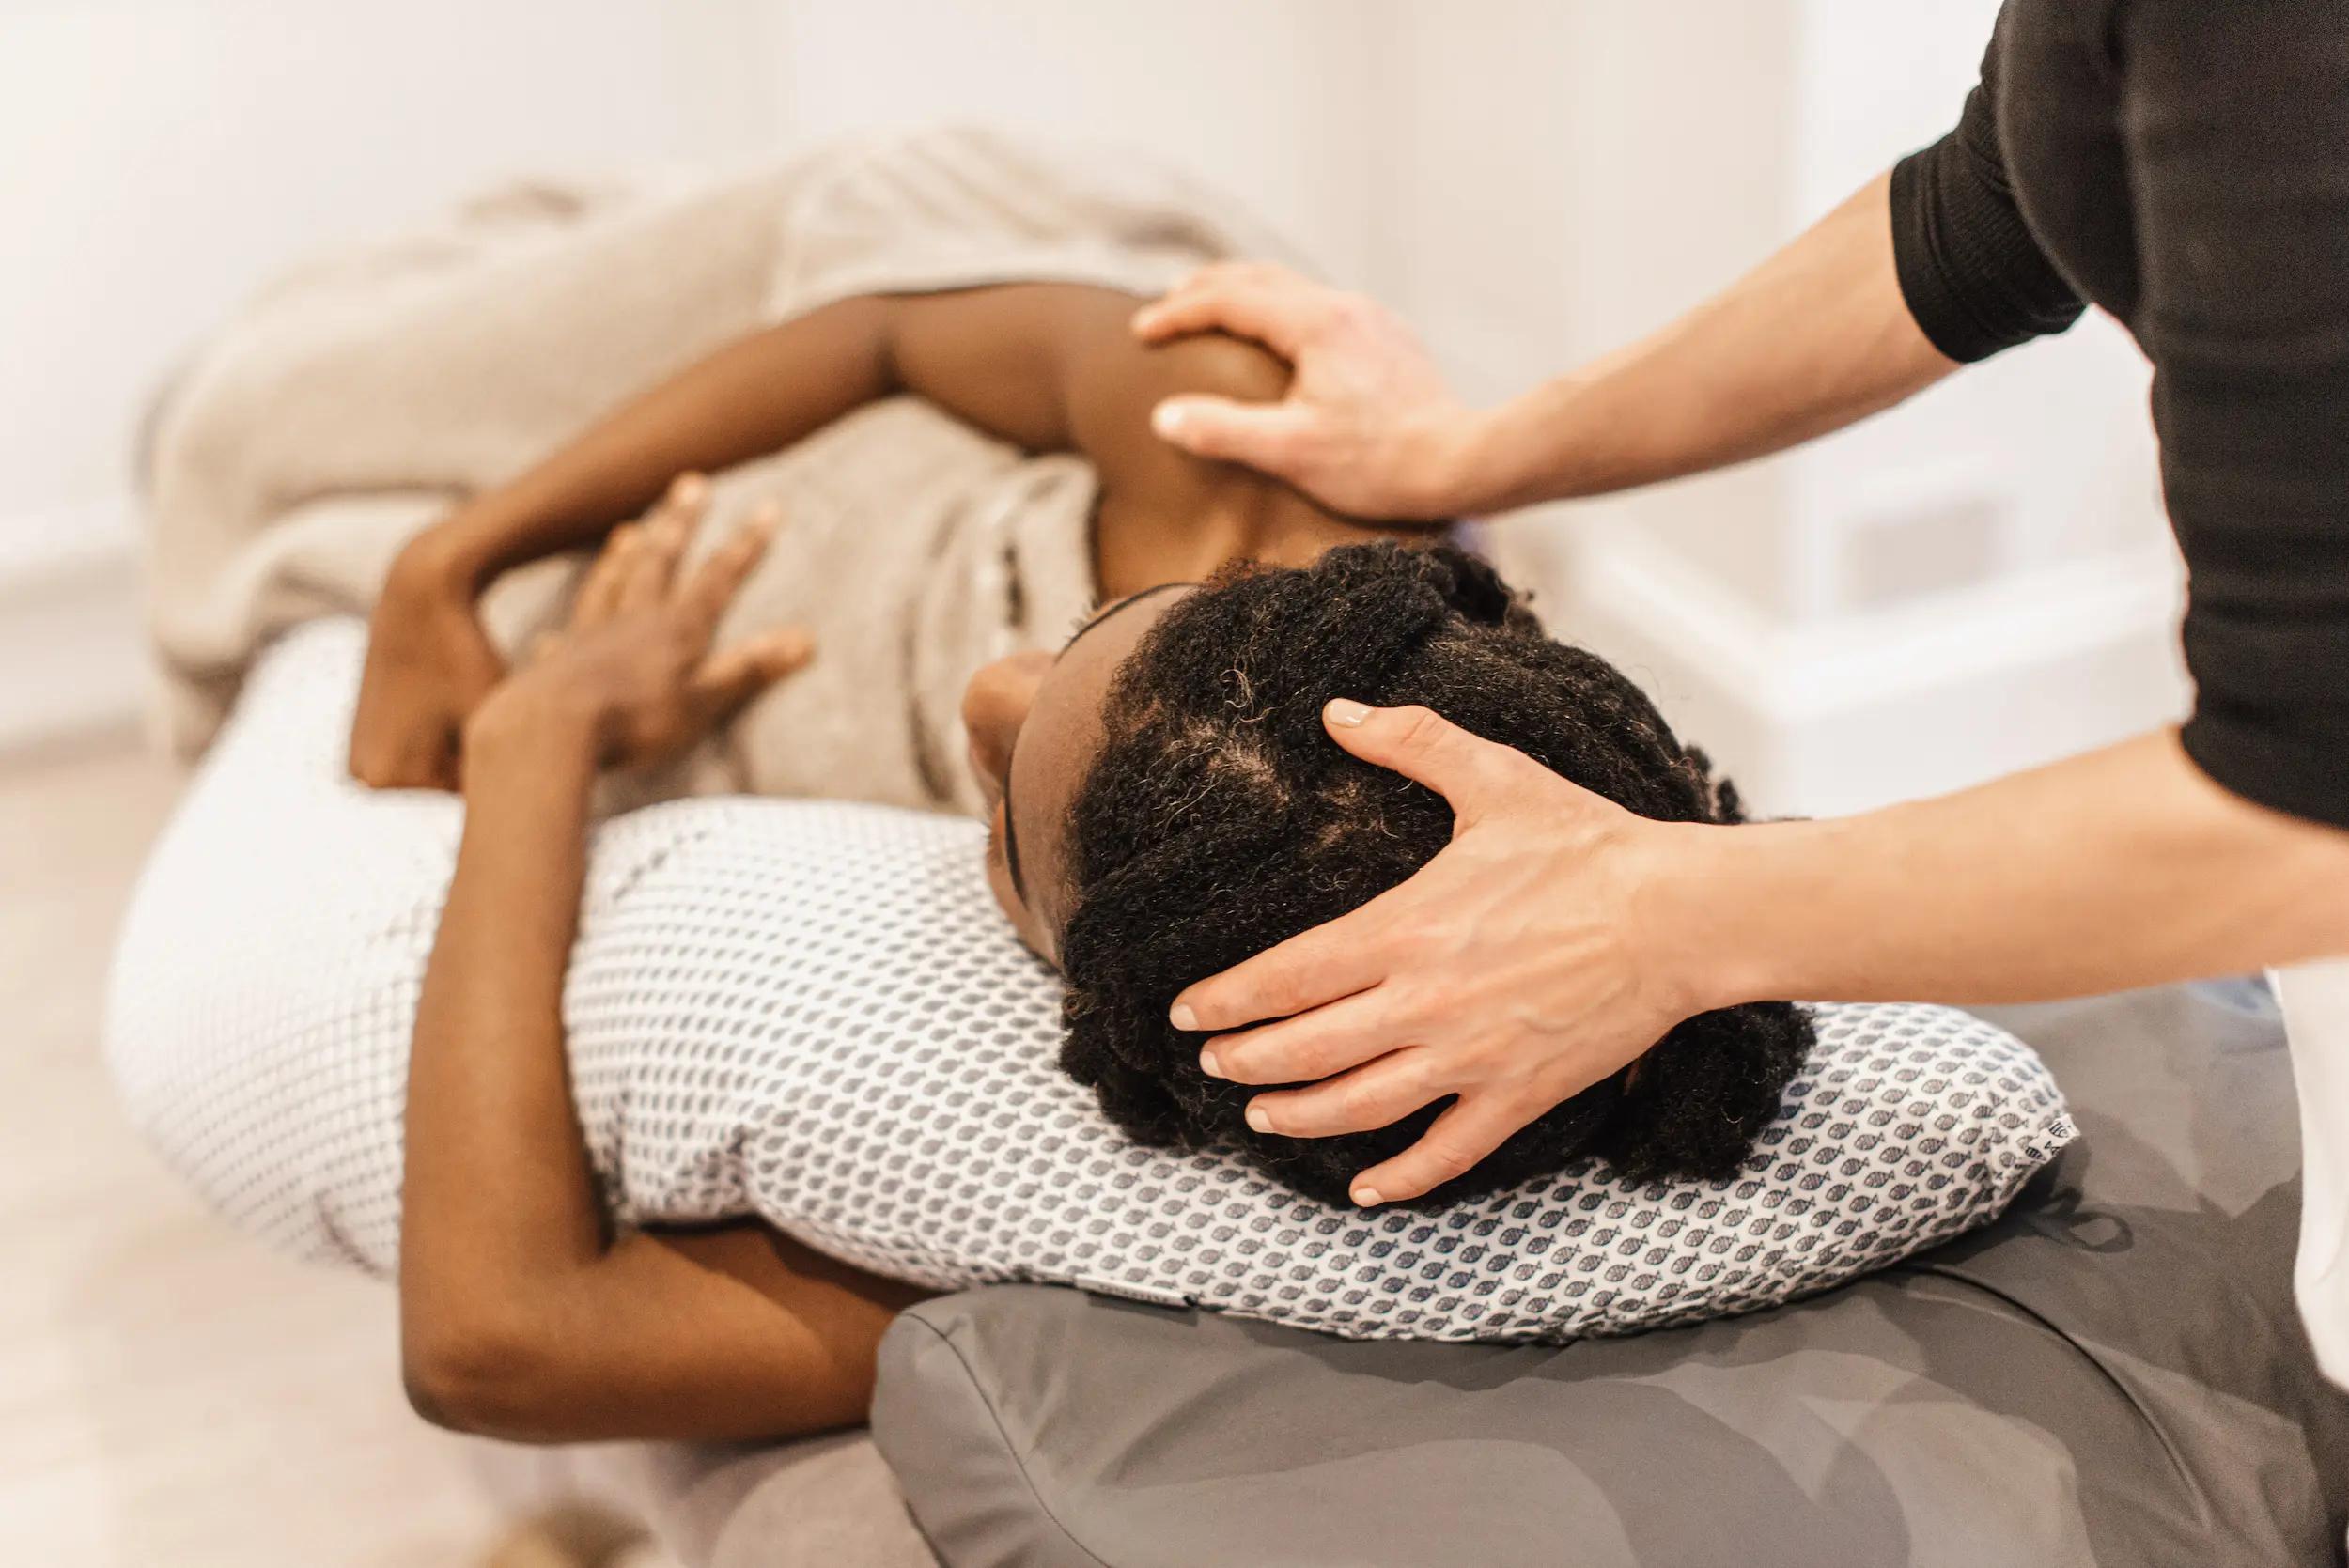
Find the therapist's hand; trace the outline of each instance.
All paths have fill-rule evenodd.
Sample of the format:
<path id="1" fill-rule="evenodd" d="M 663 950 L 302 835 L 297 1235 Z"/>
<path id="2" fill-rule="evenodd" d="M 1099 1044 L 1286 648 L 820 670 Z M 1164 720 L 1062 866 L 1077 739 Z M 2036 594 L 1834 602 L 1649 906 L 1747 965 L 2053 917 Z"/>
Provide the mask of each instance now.
<path id="1" fill-rule="evenodd" d="M 1329 733 L 1347 751 L 1443 794 L 1456 815 L 1452 842 L 1411 878 L 1343 918 L 1304 933 L 1181 993 L 1172 1006 L 1174 1026 L 1219 1032 L 1206 1044 L 1202 1066 L 1239 1084 L 1304 1084 L 1255 1096 L 1248 1116 L 1260 1129 L 1306 1138 L 1385 1126 L 1446 1095 L 1457 1096 L 1411 1149 L 1356 1175 L 1351 1195 L 1364 1205 L 1416 1197 L 1466 1172 L 1531 1120 L 1637 1059 L 1680 1020 L 1719 1002 L 1700 999 L 1667 935 L 1646 929 L 1643 893 L 1693 863 L 1694 836 L 1721 830 L 1647 820 L 1572 784 L 1519 753 L 1466 733 L 1425 708 L 1366 709 L 1333 702 L 1324 715 Z"/>
<path id="2" fill-rule="evenodd" d="M 1399 318 L 1365 296 L 1335 290 L 1272 263 L 1210 264 L 1136 314 L 1134 331 L 1148 343 L 1215 330 L 1260 341 L 1294 365 L 1292 383 L 1282 401 L 1258 405 L 1198 395 L 1169 397 L 1154 411 L 1154 427 L 1165 441 L 1200 456 L 1245 464 L 1283 479 L 1337 511 L 1363 518 L 1426 520 L 1482 509 L 1470 450 L 1476 432 L 1476 416 L 1455 397 L 1419 341 Z"/>

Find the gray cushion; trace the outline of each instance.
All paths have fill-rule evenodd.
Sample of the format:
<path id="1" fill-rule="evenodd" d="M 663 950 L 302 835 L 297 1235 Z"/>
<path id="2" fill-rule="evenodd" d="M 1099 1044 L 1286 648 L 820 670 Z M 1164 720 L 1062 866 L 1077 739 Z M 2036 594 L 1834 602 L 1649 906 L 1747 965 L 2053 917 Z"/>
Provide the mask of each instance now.
<path id="1" fill-rule="evenodd" d="M 1992 1227 L 1812 1301 L 1749 1317 L 1561 1348 L 1346 1343 L 1288 1329 L 1036 1287 L 999 1287 L 941 1298 L 908 1312 L 886 1340 L 874 1434 L 945 1564 L 1197 1565 L 1201 1563 L 1575 1565 L 2121 1563 L 2334 1564 L 2349 1517 L 2349 1401 L 2319 1383 L 2288 1289 L 2298 1198 L 2290 1070 L 2277 1020 L 2256 993 L 2182 988 L 1996 1015 L 2041 1051 L 2062 1083 L 2085 1135 Z"/>

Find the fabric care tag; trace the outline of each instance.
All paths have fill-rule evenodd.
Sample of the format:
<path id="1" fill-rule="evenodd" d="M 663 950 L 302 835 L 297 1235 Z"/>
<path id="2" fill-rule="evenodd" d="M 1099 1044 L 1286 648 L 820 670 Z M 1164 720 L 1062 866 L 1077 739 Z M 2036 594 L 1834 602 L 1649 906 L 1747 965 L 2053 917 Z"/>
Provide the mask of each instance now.
<path id="1" fill-rule="evenodd" d="M 1070 1282 L 1088 1294 L 1113 1297 L 1175 1309 L 1188 1309 L 1197 1305 L 1196 1298 L 1178 1291 L 1143 1283 L 1134 1283 L 1078 1275 Z"/>

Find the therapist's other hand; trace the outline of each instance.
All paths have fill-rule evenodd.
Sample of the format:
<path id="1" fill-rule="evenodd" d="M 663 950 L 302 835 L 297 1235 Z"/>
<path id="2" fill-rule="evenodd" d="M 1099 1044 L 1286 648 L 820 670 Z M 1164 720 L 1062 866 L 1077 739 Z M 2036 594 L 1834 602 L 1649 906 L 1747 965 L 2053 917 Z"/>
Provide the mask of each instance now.
<path id="1" fill-rule="evenodd" d="M 1355 1176 L 1350 1191 L 1362 1205 L 1415 1198 L 1465 1172 L 1533 1118 L 1628 1064 L 1703 1005 L 1673 974 L 1667 949 L 1643 929 L 1642 894 L 1683 850 L 1690 827 L 1646 820 L 1569 782 L 1517 752 L 1473 736 L 1421 706 L 1377 709 L 1333 701 L 1324 714 L 1328 733 L 1349 753 L 1413 779 L 1445 797 L 1456 815 L 1452 842 L 1410 878 L 1345 917 L 1301 934 L 1179 994 L 1171 1010 L 1175 1027 L 1218 1032 L 1205 1044 L 1203 1068 L 1240 1084 L 1302 1084 L 1255 1096 L 1247 1114 L 1258 1129 L 1299 1137 L 1328 1136 L 1384 1126 L 1446 1096 L 1456 1096 L 1412 1148 Z"/>
<path id="2" fill-rule="evenodd" d="M 1285 396 L 1277 403 L 1253 404 L 1200 395 L 1171 396 L 1157 407 L 1152 423 L 1162 439 L 1199 456 L 1245 464 L 1282 478 L 1338 511 L 1357 517 L 1421 520 L 1446 518 L 1477 508 L 1469 456 L 1475 417 L 1452 393 L 1413 333 L 1397 317 L 1366 297 L 1331 288 L 1273 263 L 1237 262 L 1210 264 L 1136 314 L 1134 331 L 1148 343 L 1217 330 L 1259 341 L 1290 362 L 1295 371 Z"/>
<path id="3" fill-rule="evenodd" d="M 349 752 L 349 770 L 360 783 L 377 788 L 457 788 L 459 737 L 468 717 L 505 675 L 504 665 L 479 621 L 472 587 L 444 551 L 440 534 L 428 529 L 407 546 L 394 562 L 373 613 Z"/>
<path id="4" fill-rule="evenodd" d="M 655 764 L 673 759 L 712 732 L 768 687 L 808 663 L 812 641 L 796 628 L 766 632 L 722 651 L 711 648 L 722 617 L 766 551 L 779 523 L 776 513 L 761 512 L 689 573 L 678 569 L 699 519 L 699 507 L 666 505 L 641 522 L 616 528 L 581 584 L 568 626 L 539 642 L 530 660 L 485 701 L 475 723 L 500 725 L 518 714 L 582 735 L 606 767 Z"/>

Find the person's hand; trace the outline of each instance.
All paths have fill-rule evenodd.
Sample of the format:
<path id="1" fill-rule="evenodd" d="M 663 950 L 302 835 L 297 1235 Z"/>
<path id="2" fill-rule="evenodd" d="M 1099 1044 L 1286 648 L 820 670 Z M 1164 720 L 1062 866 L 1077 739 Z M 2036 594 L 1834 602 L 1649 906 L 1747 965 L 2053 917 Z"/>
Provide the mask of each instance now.
<path id="1" fill-rule="evenodd" d="M 677 569 L 699 519 L 700 506 L 670 503 L 639 523 L 617 527 L 582 583 L 567 627 L 540 640 L 528 661 L 484 702 L 474 722 L 490 726 L 551 719 L 586 737 L 598 762 L 609 767 L 656 764 L 675 758 L 716 729 L 768 686 L 804 666 L 813 655 L 810 638 L 797 628 L 770 630 L 721 652 L 711 650 L 719 621 L 767 550 L 779 523 L 772 510 L 760 513 L 688 574 Z"/>
<path id="2" fill-rule="evenodd" d="M 465 721 L 504 675 L 504 664 L 479 622 L 472 586 L 447 558 L 440 534 L 429 529 L 404 548 L 390 570 L 373 615 L 349 752 L 349 771 L 360 782 L 375 788 L 457 788 L 459 739 Z"/>
<path id="3" fill-rule="evenodd" d="M 1253 404 L 1198 395 L 1172 396 L 1157 406 L 1153 426 L 1163 439 L 1195 455 L 1246 464 L 1287 481 L 1335 510 L 1361 518 L 1429 520 L 1477 509 L 1480 496 L 1470 466 L 1475 416 L 1455 397 L 1420 343 L 1400 318 L 1362 295 L 1341 292 L 1270 263 L 1220 263 L 1207 266 L 1136 314 L 1134 329 L 1148 343 L 1215 330 L 1260 341 L 1295 366 L 1287 395 L 1278 403 Z"/>
<path id="4" fill-rule="evenodd" d="M 1362 1205 L 1415 1198 L 1467 1171 L 1535 1117 L 1637 1059 L 1680 1020 L 1706 1008 L 1668 944 L 1643 924 L 1644 896 L 1708 829 L 1649 821 L 1574 784 L 1519 753 L 1467 733 L 1423 707 L 1377 709 L 1333 701 L 1324 714 L 1330 735 L 1347 751 L 1442 794 L 1456 814 L 1452 842 L 1409 879 L 1342 918 L 1303 933 L 1179 994 L 1170 1011 L 1175 1028 L 1217 1032 L 1203 1047 L 1203 1068 L 1239 1084 L 1302 1084 L 1254 1096 L 1246 1114 L 1258 1130 L 1311 1138 L 1377 1129 L 1447 1096 L 1457 1096 L 1410 1149 L 1355 1176 L 1351 1195 Z"/>

